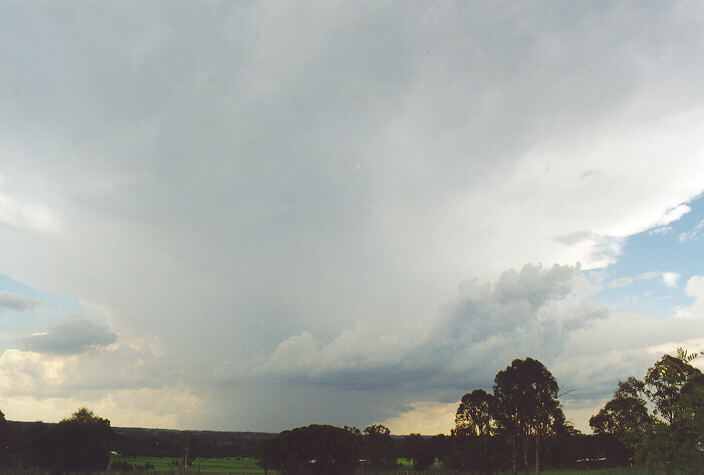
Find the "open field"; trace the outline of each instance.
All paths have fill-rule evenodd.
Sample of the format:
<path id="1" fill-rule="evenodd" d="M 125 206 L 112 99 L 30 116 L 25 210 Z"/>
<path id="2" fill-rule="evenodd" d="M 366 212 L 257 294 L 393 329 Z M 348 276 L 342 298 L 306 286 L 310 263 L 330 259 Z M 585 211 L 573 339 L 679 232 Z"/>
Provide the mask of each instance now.
<path id="1" fill-rule="evenodd" d="M 264 470 L 257 465 L 257 459 L 248 457 L 229 457 L 225 458 L 198 458 L 187 471 L 191 473 L 205 472 L 218 473 L 230 473 L 234 475 L 249 475 L 264 474 Z M 154 469 L 150 471 L 173 473 L 185 472 L 178 459 L 171 458 L 118 456 L 111 459 L 111 464 L 118 461 L 130 463 L 134 466 L 134 472 L 143 472 L 145 463 L 153 465 Z M 656 469 L 649 469 L 641 467 L 625 467 L 620 468 L 585 470 L 545 470 L 540 473 L 547 475 L 626 475 L 647 474 L 656 475 L 675 472 Z M 382 471 L 363 470 L 362 473 L 385 475 L 408 475 L 415 474 L 438 475 L 449 475 L 457 473 L 451 470 L 445 470 L 441 463 L 436 463 L 430 468 L 423 472 L 413 472 L 412 467 L 412 461 L 408 459 L 398 459 L 399 466 L 396 470 Z M 509 475 L 511 471 L 506 472 L 497 472 L 498 475 Z M 277 471 L 269 470 L 269 474 L 278 475 Z"/>
<path id="2" fill-rule="evenodd" d="M 194 461 L 192 465 L 187 471 L 192 472 L 211 472 L 240 474 L 244 473 L 249 474 L 254 474 L 265 473 L 257 464 L 257 459 L 246 457 L 227 457 L 225 458 L 199 458 Z M 151 457 L 141 456 L 137 457 L 127 456 L 113 456 L 111 459 L 111 465 L 116 462 L 126 462 L 134 466 L 134 471 L 142 471 L 146 462 L 154 466 L 153 471 L 162 472 L 183 472 L 184 468 L 178 459 L 163 457 Z M 269 474 L 275 474 L 275 471 L 269 470 Z"/>

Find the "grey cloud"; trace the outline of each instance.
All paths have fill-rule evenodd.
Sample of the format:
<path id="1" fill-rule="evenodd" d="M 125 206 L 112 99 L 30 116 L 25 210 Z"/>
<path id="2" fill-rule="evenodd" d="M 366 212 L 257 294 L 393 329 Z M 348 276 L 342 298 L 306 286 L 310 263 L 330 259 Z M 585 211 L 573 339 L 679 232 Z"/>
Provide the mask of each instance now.
<path id="1" fill-rule="evenodd" d="M 8 310 L 12 310 L 21 312 L 30 311 L 42 304 L 41 301 L 36 299 L 5 291 L 1 291 L 0 294 L 0 312 Z"/>
<path id="2" fill-rule="evenodd" d="M 93 347 L 106 346 L 117 341 L 117 335 L 109 329 L 107 325 L 87 318 L 75 317 L 64 321 L 50 328 L 47 332 L 26 337 L 23 341 L 23 345 L 26 350 L 40 353 L 57 354 L 80 354 Z"/>
<path id="3" fill-rule="evenodd" d="M 405 388 L 417 381 L 480 380 L 485 383 L 512 352 L 548 351 L 550 338 L 589 319 L 602 311 L 589 307 L 572 313 L 564 294 L 567 276 L 550 268 L 498 275 L 527 262 L 607 264 L 617 257 L 622 236 L 656 223 L 668 210 L 702 192 L 704 177 L 692 147 L 700 142 L 699 121 L 672 113 L 704 104 L 700 54 L 703 37 L 696 4 L 607 5 L 543 2 L 501 8 L 481 3 L 206 3 L 63 3 L 52 8 L 20 2 L 0 4 L 0 58 L 7 73 L 0 82 L 1 194 L 14 202 L 45 206 L 61 226 L 60 237 L 24 231 L 22 227 L 0 226 L 2 272 L 52 291 L 105 306 L 116 332 L 161 341 L 174 379 L 215 388 L 233 379 L 250 388 L 260 375 L 244 373 L 262 360 L 289 365 L 277 373 L 276 394 L 292 390 L 294 378 L 343 389 L 345 379 L 369 393 L 353 406 L 364 419 L 374 410 L 374 387 L 400 379 Z M 212 424 L 223 423 L 219 407 L 270 428 L 308 413 L 306 401 L 325 401 L 298 386 L 294 404 L 273 397 L 247 415 L 214 393 Z M 112 341 L 112 329 L 76 329 L 75 341 L 62 329 L 26 340 L 26 346 L 66 352 Z M 492 284 L 465 285 L 468 294 L 453 300 L 455 285 L 472 274 Z M 377 396 L 381 412 L 392 408 L 391 383 Z M 577 179 L 584 170 L 601 170 L 600 180 Z M 659 142 L 651 147 L 641 141 L 655 129 Z M 315 366 L 310 358 L 328 357 L 328 366 Z"/>
<path id="4" fill-rule="evenodd" d="M 575 285 L 575 268 L 557 265 L 549 269 L 527 264 L 520 271 L 508 270 L 494 283 L 465 283 L 462 287 L 462 295 L 457 302 L 447 306 L 446 315 L 435 322 L 431 328 L 425 328 L 412 321 L 386 334 L 362 331 L 347 332 L 326 344 L 306 333 L 285 340 L 258 370 L 308 384 L 346 389 L 378 389 L 392 387 L 434 387 L 438 390 L 466 386 L 469 380 L 476 378 L 485 386 L 489 384 L 497 365 L 523 355 L 537 353 L 551 362 L 564 348 L 565 338 L 573 332 L 607 316 L 607 309 L 584 302 L 576 304 L 565 301 Z"/>

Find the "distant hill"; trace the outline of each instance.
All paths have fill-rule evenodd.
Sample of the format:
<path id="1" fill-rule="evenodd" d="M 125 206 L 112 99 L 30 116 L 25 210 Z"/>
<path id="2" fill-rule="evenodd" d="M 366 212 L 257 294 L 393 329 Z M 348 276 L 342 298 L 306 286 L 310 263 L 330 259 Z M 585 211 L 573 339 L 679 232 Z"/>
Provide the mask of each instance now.
<path id="1" fill-rule="evenodd" d="M 180 430 L 126 427 L 113 427 L 114 435 L 110 449 L 122 455 L 165 457 L 181 458 L 185 445 L 189 443 L 191 457 L 220 457 L 257 456 L 260 443 L 264 440 L 274 437 L 279 433 L 253 432 L 238 432 L 195 430 Z M 16 433 L 27 433 L 36 422 L 8 421 L 8 426 Z"/>

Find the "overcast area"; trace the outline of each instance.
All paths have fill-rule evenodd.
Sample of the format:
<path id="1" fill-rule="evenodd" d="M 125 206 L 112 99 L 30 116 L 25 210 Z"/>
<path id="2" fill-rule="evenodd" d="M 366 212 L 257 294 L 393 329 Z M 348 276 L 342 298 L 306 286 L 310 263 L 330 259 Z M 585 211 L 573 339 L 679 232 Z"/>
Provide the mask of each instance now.
<path id="1" fill-rule="evenodd" d="M 383 421 L 396 433 L 449 431 L 460 396 L 476 388 L 491 389 L 494 375 L 514 358 L 537 357 L 571 394 L 564 401 L 567 417 L 582 430 L 622 378 L 643 373 L 658 357 L 682 344 L 694 351 L 703 349 L 704 303 L 704 270 L 650 267 L 651 274 L 605 276 L 626 255 L 630 236 L 665 235 L 687 216 L 699 217 L 696 199 L 704 190 L 704 9 L 701 2 L 322 2 L 61 2 L 3 2 L 0 7 L 0 273 L 6 277 L 0 295 L 0 408 L 9 419 L 57 421 L 83 404 L 120 426 L 272 431 L 313 423 L 363 426 Z M 627 311 L 597 296 L 602 289 L 626 289 L 657 276 L 663 290 L 677 289 L 689 299 L 674 309 Z M 701 226 L 683 230 L 678 240 L 695 242 Z"/>

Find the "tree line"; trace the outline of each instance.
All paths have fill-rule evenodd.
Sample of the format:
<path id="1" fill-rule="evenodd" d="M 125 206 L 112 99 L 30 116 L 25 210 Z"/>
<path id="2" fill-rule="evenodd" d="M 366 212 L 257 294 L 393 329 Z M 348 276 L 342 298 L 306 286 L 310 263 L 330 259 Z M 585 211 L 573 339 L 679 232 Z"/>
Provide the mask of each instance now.
<path id="1" fill-rule="evenodd" d="M 92 411 L 81 407 L 71 417 L 64 419 L 56 424 L 47 424 L 40 422 L 21 424 L 10 424 L 0 411 L 0 466 L 5 469 L 47 470 L 53 473 L 60 473 L 68 471 L 97 471 L 106 469 L 110 460 L 110 449 L 109 444 L 112 437 L 112 431 L 109 420 L 95 416 Z"/>
<path id="2" fill-rule="evenodd" d="M 701 354 L 689 353 L 684 348 L 678 348 L 676 355 L 665 355 L 649 368 L 642 380 L 632 376 L 619 382 L 612 398 L 589 422 L 595 434 L 608 434 L 614 436 L 627 448 L 629 460 L 636 464 L 663 465 L 698 474 L 704 466 L 704 374 L 690 363 Z"/>

